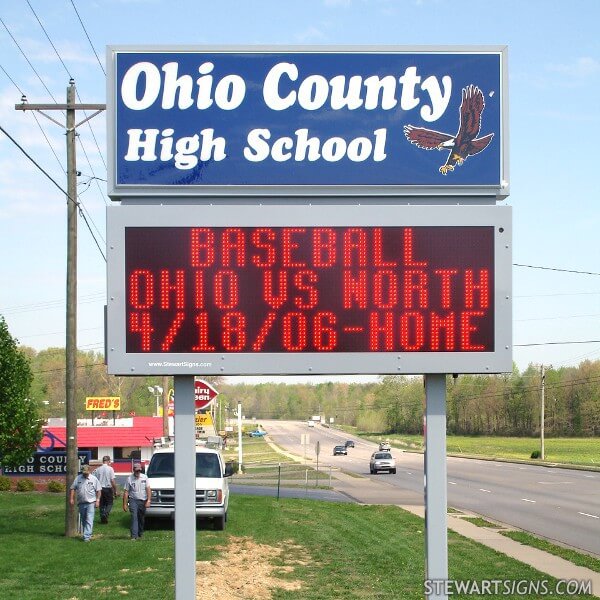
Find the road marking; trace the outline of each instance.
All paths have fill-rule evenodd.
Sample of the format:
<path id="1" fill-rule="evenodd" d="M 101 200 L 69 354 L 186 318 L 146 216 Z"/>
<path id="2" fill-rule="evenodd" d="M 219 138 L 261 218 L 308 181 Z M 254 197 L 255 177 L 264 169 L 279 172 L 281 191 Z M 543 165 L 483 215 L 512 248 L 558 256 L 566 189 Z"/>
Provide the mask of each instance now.
<path id="1" fill-rule="evenodd" d="M 583 512 L 579 512 L 578 514 L 589 517 L 597 519 L 600 519 L 600 517 L 599 516 L 586 513 Z"/>
<path id="2" fill-rule="evenodd" d="M 412 475 L 412 472 L 410 472 L 406 471 L 406 474 L 411 475 Z"/>
<path id="3" fill-rule="evenodd" d="M 457 485 L 456 482 L 448 481 L 448 484 L 451 485 Z"/>
<path id="4" fill-rule="evenodd" d="M 491 493 L 491 491 L 486 489 L 481 488 L 478 490 L 484 492 L 488 493 Z"/>
<path id="5" fill-rule="evenodd" d="M 573 482 L 567 481 L 549 482 L 543 481 L 539 481 L 538 484 L 543 485 L 571 485 L 572 483 Z"/>
<path id="6" fill-rule="evenodd" d="M 520 499 L 523 501 L 532 503 L 536 503 L 536 501 L 534 500 L 524 498 Z"/>
<path id="7" fill-rule="evenodd" d="M 584 477 L 589 478 L 593 478 L 596 476 L 592 475 L 584 475 Z"/>

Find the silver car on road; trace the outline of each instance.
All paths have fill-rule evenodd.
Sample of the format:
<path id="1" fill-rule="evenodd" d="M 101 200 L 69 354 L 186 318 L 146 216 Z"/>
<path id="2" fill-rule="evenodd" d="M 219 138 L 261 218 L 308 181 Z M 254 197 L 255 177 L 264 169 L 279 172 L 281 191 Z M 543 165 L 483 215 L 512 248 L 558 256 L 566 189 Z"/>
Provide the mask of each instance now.
<path id="1" fill-rule="evenodd" d="M 370 474 L 376 474 L 383 470 L 393 474 L 396 474 L 396 464 L 394 459 L 390 452 L 386 451 L 377 451 L 372 454 L 370 461 Z"/>

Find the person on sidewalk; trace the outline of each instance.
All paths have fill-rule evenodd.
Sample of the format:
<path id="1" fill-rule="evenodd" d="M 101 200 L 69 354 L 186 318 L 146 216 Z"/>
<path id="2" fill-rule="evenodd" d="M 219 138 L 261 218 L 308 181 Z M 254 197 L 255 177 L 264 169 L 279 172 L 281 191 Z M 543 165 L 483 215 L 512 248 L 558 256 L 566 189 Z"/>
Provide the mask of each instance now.
<path id="1" fill-rule="evenodd" d="M 90 465 L 84 464 L 81 469 L 81 473 L 76 477 L 70 488 L 70 504 L 72 507 L 77 499 L 78 508 L 82 527 L 82 538 L 84 542 L 90 542 L 93 530 L 95 508 L 99 506 L 101 491 L 102 488 L 98 479 L 90 473 Z"/>
<path id="2" fill-rule="evenodd" d="M 124 487 L 123 502 L 123 510 L 131 512 L 131 522 L 130 531 L 132 540 L 136 540 L 142 537 L 144 532 L 144 525 L 146 509 L 150 504 L 151 500 L 151 489 L 148 483 L 148 479 L 146 475 L 142 473 L 142 468 L 141 463 L 135 462 L 133 466 L 133 474 L 129 476 Z"/>
<path id="3" fill-rule="evenodd" d="M 109 516 L 113 506 L 114 498 L 118 497 L 118 492 L 115 479 L 115 472 L 111 465 L 111 457 L 106 454 L 103 458 L 103 464 L 93 472 L 100 482 L 102 488 L 100 502 L 100 524 L 107 524 Z"/>

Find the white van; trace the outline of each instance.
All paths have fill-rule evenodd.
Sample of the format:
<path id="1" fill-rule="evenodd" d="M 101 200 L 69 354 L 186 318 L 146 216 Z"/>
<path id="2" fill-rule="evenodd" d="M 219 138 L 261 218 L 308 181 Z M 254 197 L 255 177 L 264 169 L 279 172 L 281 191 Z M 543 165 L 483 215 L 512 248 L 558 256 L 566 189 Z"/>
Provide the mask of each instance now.
<path id="1" fill-rule="evenodd" d="M 233 474 L 233 468 L 231 464 L 225 465 L 221 454 L 217 449 L 202 447 L 196 447 L 196 516 L 212 518 L 215 530 L 224 530 L 227 519 L 229 491 L 228 477 Z M 174 483 L 174 448 L 159 448 L 154 452 L 146 472 L 152 492 L 150 505 L 145 513 L 148 518 L 173 518 L 175 512 Z"/>

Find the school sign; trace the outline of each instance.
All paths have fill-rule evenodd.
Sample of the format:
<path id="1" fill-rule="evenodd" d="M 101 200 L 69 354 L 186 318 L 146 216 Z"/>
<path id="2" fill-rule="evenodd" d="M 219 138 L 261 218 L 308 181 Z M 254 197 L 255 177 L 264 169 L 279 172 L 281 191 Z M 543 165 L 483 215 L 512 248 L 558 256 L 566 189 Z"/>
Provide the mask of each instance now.
<path id="1" fill-rule="evenodd" d="M 280 195 L 470 195 L 503 197 L 508 195 L 506 53 L 504 48 L 463 49 L 366 48 L 230 49 L 109 47 L 108 107 L 110 147 L 109 194 L 116 199 L 129 196 Z"/>

